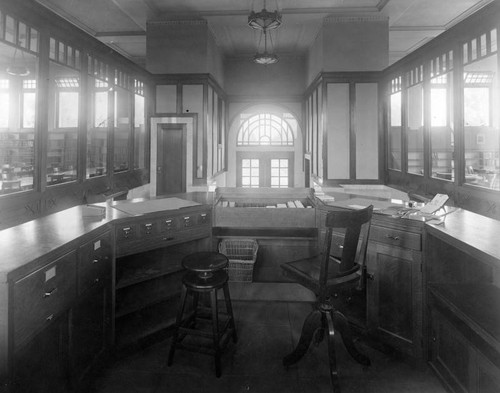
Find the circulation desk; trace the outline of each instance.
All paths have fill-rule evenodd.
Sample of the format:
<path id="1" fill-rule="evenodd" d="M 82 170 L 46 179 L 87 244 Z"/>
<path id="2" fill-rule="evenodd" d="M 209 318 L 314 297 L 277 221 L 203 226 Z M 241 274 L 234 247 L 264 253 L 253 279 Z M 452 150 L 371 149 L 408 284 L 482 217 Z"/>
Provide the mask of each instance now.
<path id="1" fill-rule="evenodd" d="M 175 204 L 162 207 L 161 203 L 142 200 L 114 202 L 102 217 L 84 218 L 79 206 L 1 231 L 2 258 L 0 264 L 0 372 L 10 392 L 15 392 L 18 385 L 24 390 L 42 392 L 68 392 L 81 386 L 86 371 L 110 348 L 129 347 L 150 337 L 164 337 L 173 323 L 181 272 L 180 261 L 189 251 L 213 248 L 222 235 L 248 235 L 241 229 L 218 226 L 217 195 L 205 193 L 190 193 L 164 197 Z M 399 207 L 389 200 L 336 193 L 333 198 L 318 197 L 308 191 L 306 200 L 312 206 L 296 213 L 307 215 L 295 229 L 311 249 L 321 238 L 325 213 L 330 209 L 351 208 L 372 204 L 376 207 L 368 250 L 366 295 L 362 318 L 368 333 L 413 358 L 428 361 L 452 391 L 500 391 L 500 319 L 499 315 L 500 249 L 500 222 L 459 209 L 448 215 L 438 224 L 402 218 L 398 215 Z M 147 330 L 138 321 L 147 321 Z M 271 225 L 262 231 L 274 231 Z"/>

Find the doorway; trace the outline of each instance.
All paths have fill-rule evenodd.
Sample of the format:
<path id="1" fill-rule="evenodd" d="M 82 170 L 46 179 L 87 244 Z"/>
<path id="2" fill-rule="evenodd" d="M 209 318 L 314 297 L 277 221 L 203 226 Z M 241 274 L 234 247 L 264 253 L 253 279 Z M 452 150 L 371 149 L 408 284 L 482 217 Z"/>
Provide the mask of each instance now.
<path id="1" fill-rule="evenodd" d="M 173 193 L 186 193 L 186 124 L 162 124 L 158 126 L 157 135 L 157 161 L 156 170 L 157 184 L 156 195 L 163 195 Z"/>
<path id="2" fill-rule="evenodd" d="M 254 188 L 263 187 L 284 188 L 293 187 L 294 181 L 293 173 L 294 161 L 294 156 L 293 152 L 281 152 L 277 151 L 257 152 L 242 151 L 237 153 L 237 187 L 247 187 Z"/>

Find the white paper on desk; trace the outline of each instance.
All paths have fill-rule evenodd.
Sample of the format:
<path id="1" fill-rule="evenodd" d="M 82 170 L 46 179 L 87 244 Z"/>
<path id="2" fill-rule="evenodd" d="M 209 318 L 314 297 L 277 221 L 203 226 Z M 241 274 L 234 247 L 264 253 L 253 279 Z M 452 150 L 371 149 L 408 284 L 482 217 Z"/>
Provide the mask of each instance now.
<path id="1" fill-rule="evenodd" d="M 449 198 L 449 196 L 445 194 L 436 194 L 434 198 L 423 207 L 420 210 L 420 212 L 425 214 L 429 214 L 433 213 L 443 207 L 446 202 Z"/>

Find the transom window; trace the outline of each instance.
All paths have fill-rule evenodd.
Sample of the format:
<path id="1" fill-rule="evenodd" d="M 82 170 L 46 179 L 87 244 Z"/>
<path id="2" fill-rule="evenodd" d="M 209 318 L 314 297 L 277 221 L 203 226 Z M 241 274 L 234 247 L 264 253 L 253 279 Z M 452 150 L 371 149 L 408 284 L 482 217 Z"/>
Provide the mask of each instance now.
<path id="1" fill-rule="evenodd" d="M 296 122 L 291 114 L 283 114 L 283 118 L 275 114 L 265 113 L 254 115 L 241 115 L 241 124 L 238 132 L 237 143 L 238 146 L 294 146 L 294 135 L 291 123 Z"/>

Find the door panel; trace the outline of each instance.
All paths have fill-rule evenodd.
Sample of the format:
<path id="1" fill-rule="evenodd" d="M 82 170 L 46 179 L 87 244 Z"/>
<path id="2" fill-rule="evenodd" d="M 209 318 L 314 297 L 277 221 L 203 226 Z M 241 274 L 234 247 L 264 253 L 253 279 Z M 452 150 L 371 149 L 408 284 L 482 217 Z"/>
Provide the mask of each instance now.
<path id="1" fill-rule="evenodd" d="M 253 187 L 257 180 L 254 172 L 258 169 L 258 187 L 275 187 L 278 183 L 283 187 L 293 187 L 294 183 L 294 178 L 293 174 L 294 168 L 294 152 L 278 152 L 274 151 L 264 152 L 259 152 L 241 151 L 237 153 L 237 187 L 248 186 L 243 184 L 242 178 L 244 169 L 245 169 L 245 175 L 253 177 L 247 180 L 247 184 L 251 183 Z M 252 160 L 252 165 L 253 171 L 249 168 L 243 168 L 243 160 Z M 287 173 L 289 179 L 285 180 L 276 178 L 281 174 Z"/>
<path id="2" fill-rule="evenodd" d="M 186 192 L 186 132 L 185 125 L 168 124 L 162 126 L 158 129 L 157 176 L 157 195 L 163 195 L 169 193 L 181 193 Z"/>

